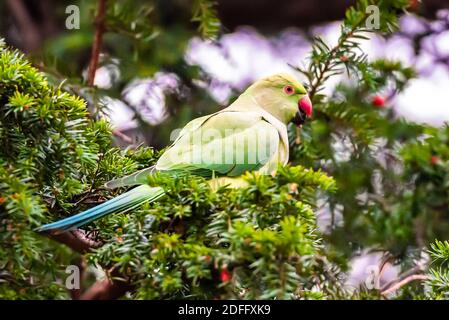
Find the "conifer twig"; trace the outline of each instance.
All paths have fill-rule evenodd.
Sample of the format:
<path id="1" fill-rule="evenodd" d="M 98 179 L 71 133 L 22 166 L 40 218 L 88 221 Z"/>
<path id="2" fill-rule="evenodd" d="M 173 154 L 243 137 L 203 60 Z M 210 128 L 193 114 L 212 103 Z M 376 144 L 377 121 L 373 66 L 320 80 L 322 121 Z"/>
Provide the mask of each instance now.
<path id="1" fill-rule="evenodd" d="M 394 283 L 392 286 L 385 290 L 381 292 L 381 295 L 385 296 L 390 294 L 394 292 L 402 287 L 412 281 L 419 280 L 427 280 L 428 278 L 428 276 L 427 275 L 417 274 L 413 274 L 403 279 L 398 282 Z"/>
<path id="2" fill-rule="evenodd" d="M 427 280 L 427 275 L 419 274 L 424 271 L 422 266 L 417 265 L 417 266 L 408 270 L 403 273 L 396 279 L 388 283 L 381 288 L 381 295 L 385 296 L 390 294 L 397 290 L 408 283 L 415 280 Z"/>
<path id="3" fill-rule="evenodd" d="M 121 139 L 125 142 L 129 144 L 131 144 L 133 143 L 133 139 L 127 135 L 125 134 L 121 131 L 116 129 L 117 130 L 113 130 L 112 133 L 113 135 Z"/>
<path id="4" fill-rule="evenodd" d="M 87 83 L 88 86 L 94 86 L 95 75 L 98 65 L 101 46 L 102 44 L 103 34 L 105 30 L 104 21 L 105 16 L 106 12 L 106 0 L 99 0 L 98 3 L 97 14 L 95 20 L 95 34 L 94 41 L 92 47 L 91 56 L 88 70 Z"/>
<path id="5" fill-rule="evenodd" d="M 363 18 L 355 25 L 351 29 L 349 32 L 342 34 L 336 46 L 332 48 L 329 54 L 329 58 L 325 62 L 322 68 L 320 66 L 318 77 L 314 80 L 316 81 L 312 81 L 311 80 L 309 94 L 311 100 L 319 90 L 320 87 L 324 81 L 326 74 L 333 68 L 331 63 L 335 57 L 337 53 L 343 46 L 346 41 L 353 36 L 354 32 L 366 21 L 367 15 L 365 14 Z"/>

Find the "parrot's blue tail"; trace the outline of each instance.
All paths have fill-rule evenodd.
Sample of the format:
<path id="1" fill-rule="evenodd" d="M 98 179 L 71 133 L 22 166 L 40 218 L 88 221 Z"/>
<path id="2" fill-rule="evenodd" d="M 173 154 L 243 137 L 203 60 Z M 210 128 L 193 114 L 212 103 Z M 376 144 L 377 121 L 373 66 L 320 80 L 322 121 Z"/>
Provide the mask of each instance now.
<path id="1" fill-rule="evenodd" d="M 141 185 L 119 196 L 105 202 L 97 206 L 75 215 L 49 224 L 44 225 L 38 228 L 37 231 L 49 231 L 53 230 L 60 233 L 77 228 L 111 213 L 124 212 L 133 209 L 146 202 L 152 202 L 163 196 L 165 192 L 161 187 L 151 187 L 147 185 Z"/>

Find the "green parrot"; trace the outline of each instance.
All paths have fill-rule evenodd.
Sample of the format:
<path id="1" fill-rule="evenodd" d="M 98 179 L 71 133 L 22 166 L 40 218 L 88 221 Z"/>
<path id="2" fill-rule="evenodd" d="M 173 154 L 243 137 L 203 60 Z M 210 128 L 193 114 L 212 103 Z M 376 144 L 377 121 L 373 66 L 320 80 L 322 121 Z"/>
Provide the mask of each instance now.
<path id="1" fill-rule="evenodd" d="M 197 175 L 207 178 L 212 188 L 227 185 L 234 187 L 243 186 L 244 182 L 237 177 L 248 171 L 256 171 L 262 174 L 274 174 L 280 164 L 285 165 L 289 158 L 289 145 L 287 131 L 287 124 L 293 121 L 299 128 L 312 114 L 312 104 L 303 85 L 289 74 L 277 74 L 256 81 L 228 107 L 215 113 L 192 120 L 181 130 L 176 140 L 161 156 L 155 165 L 130 175 L 107 182 L 105 187 L 112 188 L 140 185 L 129 191 L 88 210 L 61 220 L 41 226 L 37 230 L 44 231 L 62 232 L 79 227 L 111 213 L 128 211 L 146 202 L 154 202 L 165 194 L 163 187 L 151 187 L 146 184 L 148 175 L 158 172 L 164 172 L 175 175 L 190 174 Z"/>

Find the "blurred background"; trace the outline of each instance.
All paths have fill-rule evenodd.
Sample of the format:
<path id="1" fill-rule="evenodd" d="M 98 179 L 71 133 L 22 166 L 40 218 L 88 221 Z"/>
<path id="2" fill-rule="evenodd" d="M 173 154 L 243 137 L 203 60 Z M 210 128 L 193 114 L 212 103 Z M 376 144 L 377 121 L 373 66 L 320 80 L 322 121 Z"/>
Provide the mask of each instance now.
<path id="1" fill-rule="evenodd" d="M 236 0 L 218 1 L 216 9 L 220 22 L 217 41 L 205 40 L 197 34 L 197 23 L 192 22 L 192 1 L 182 0 L 142 1 L 109 1 L 107 28 L 103 41 L 98 69 L 95 78 L 95 84 L 98 89 L 94 98 L 83 93 L 95 30 L 95 11 L 98 3 L 93 1 L 8 0 L 0 2 L 0 35 L 6 38 L 7 43 L 27 53 L 35 65 L 50 75 L 53 82 L 58 85 L 66 78 L 66 88 L 91 100 L 102 105 L 102 111 L 116 129 L 137 141 L 160 147 L 166 145 L 171 131 L 193 116 L 211 112 L 227 103 L 255 79 L 281 71 L 295 72 L 290 66 L 303 66 L 310 51 L 312 37 L 319 35 L 331 44 L 337 41 L 344 12 L 354 1 L 339 0 L 333 1 L 288 0 L 281 2 L 266 0 Z M 406 65 L 414 66 L 420 75 L 391 105 L 397 114 L 411 120 L 439 125 L 449 119 L 449 33 L 448 0 L 427 0 L 422 2 L 412 1 L 411 10 L 415 15 L 404 16 L 400 22 L 400 31 L 387 39 L 374 36 L 362 46 L 371 60 L 386 57 L 401 61 Z M 71 4 L 79 8 L 79 29 L 68 29 L 66 23 L 72 11 L 67 11 Z M 332 92 L 334 84 L 342 80 L 337 77 L 326 85 L 326 93 Z"/>
<path id="2" fill-rule="evenodd" d="M 124 147 L 133 147 L 144 144 L 158 148 L 168 145 L 177 128 L 181 128 L 192 118 L 218 110 L 229 103 L 255 79 L 278 72 L 291 72 L 300 79 L 305 79 L 294 67 L 306 67 L 314 37 L 319 36 L 331 45 L 336 45 L 340 32 L 340 25 L 346 10 L 355 1 L 329 0 L 218 0 L 215 8 L 218 17 L 203 15 L 199 19 L 195 10 L 202 10 L 186 0 L 122 1 L 106 1 L 106 18 L 98 20 L 101 1 L 21 0 L 2 0 L 0 4 L 0 37 L 5 38 L 7 44 L 23 51 L 36 67 L 47 74 L 50 82 L 86 99 L 92 115 L 108 119 L 112 126 L 116 143 Z M 402 62 L 405 67 L 413 67 L 417 74 L 401 93 L 386 86 L 378 93 L 386 102 L 382 106 L 392 118 L 438 127 L 449 121 L 449 0 L 410 0 L 409 13 L 400 15 L 398 31 L 384 38 L 372 33 L 361 46 L 369 61 L 386 58 Z M 359 155 L 357 159 L 365 163 L 354 162 L 349 167 L 328 167 L 328 171 L 336 173 L 337 180 L 354 168 L 363 168 L 370 175 L 355 181 L 353 189 L 343 189 L 349 199 L 335 201 L 330 207 L 323 204 L 322 213 L 318 218 L 322 232 L 339 229 L 339 239 L 332 238 L 335 246 L 345 246 L 347 256 L 352 257 L 352 276 L 348 281 L 354 285 L 366 277 L 366 266 L 380 263 L 385 255 L 379 251 L 372 252 L 370 248 L 380 245 L 384 249 L 401 251 L 408 247 L 412 238 L 418 243 L 423 240 L 415 235 L 398 235 L 401 241 L 380 240 L 374 236 L 368 241 L 363 232 L 351 234 L 354 224 L 345 223 L 354 217 L 348 204 L 354 204 L 362 189 L 376 194 L 376 176 L 372 165 Z M 93 45 L 100 25 L 102 37 L 99 59 L 94 78 L 89 76 Z M 330 96 L 341 83 L 351 84 L 352 79 L 344 73 L 329 79 L 322 93 Z M 338 163 L 353 160 L 344 143 L 339 143 L 332 152 Z M 382 273 L 384 284 L 398 274 L 393 260 L 388 270 Z M 438 231 L 432 229 L 428 236 L 429 241 Z M 74 20 L 79 10 L 79 24 Z"/>

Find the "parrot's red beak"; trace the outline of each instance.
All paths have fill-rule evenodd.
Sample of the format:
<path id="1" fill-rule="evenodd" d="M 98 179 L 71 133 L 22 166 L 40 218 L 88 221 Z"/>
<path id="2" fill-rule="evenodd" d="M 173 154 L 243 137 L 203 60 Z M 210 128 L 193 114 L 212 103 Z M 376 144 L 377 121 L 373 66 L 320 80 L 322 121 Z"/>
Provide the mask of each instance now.
<path id="1" fill-rule="evenodd" d="M 310 99 L 306 94 L 305 96 L 301 98 L 298 102 L 298 112 L 296 112 L 295 116 L 292 120 L 292 121 L 296 126 L 301 127 L 307 118 L 313 117 L 312 116 L 313 111 L 312 104 Z"/>
<path id="2" fill-rule="evenodd" d="M 308 118 L 312 117 L 313 109 L 312 104 L 310 99 L 307 94 L 299 100 L 298 105 L 299 109 L 303 111 Z"/>

